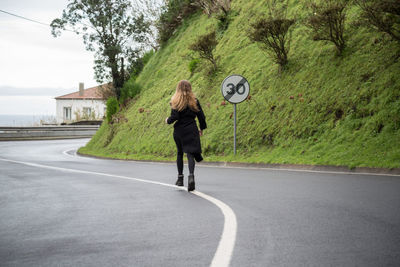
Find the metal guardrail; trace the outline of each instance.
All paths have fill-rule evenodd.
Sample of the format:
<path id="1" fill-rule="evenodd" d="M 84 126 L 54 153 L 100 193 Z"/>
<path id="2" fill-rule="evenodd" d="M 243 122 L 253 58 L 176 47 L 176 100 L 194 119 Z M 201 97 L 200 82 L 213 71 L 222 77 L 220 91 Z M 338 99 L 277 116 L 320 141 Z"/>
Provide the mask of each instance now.
<path id="1" fill-rule="evenodd" d="M 46 139 L 53 139 L 76 138 L 81 138 L 90 137 L 94 135 L 99 128 L 98 125 L 76 125 L 72 126 L 57 126 L 25 127 L 0 127 L 0 141 L 23 140 Z"/>

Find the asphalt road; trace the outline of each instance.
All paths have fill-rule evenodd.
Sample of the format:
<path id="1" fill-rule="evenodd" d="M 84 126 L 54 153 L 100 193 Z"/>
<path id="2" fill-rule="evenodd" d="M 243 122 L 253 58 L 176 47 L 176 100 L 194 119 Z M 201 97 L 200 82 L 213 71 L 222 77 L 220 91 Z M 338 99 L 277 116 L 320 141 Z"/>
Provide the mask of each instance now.
<path id="1" fill-rule="evenodd" d="M 192 194 L 172 186 L 176 179 L 175 164 L 150 163 L 95 159 L 76 156 L 73 151 L 86 143 L 87 139 L 72 140 L 0 142 L 0 266 L 210 266 L 217 254 L 232 266 L 400 266 L 400 176 L 387 176 L 297 171 L 196 166 L 196 192 Z"/>

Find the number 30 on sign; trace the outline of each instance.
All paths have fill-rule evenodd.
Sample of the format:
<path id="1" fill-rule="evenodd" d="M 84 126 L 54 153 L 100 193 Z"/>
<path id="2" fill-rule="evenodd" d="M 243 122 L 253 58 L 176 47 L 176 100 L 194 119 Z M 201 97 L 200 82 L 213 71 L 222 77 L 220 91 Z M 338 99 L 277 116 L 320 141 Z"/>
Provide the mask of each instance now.
<path id="1" fill-rule="evenodd" d="M 221 88 L 221 92 L 224 98 L 229 102 L 233 104 L 235 104 L 239 103 L 243 101 L 248 97 L 250 89 L 249 83 L 248 82 L 243 76 L 234 74 L 227 77 L 225 79 L 222 84 Z"/>

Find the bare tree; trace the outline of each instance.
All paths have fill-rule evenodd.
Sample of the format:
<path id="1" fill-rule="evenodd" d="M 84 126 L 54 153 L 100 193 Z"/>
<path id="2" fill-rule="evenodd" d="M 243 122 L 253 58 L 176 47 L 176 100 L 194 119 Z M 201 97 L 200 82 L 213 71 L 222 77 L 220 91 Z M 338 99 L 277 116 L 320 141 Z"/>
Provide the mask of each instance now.
<path id="1" fill-rule="evenodd" d="M 287 18 L 287 0 L 283 4 L 276 0 L 269 1 L 269 9 L 267 18 L 261 18 L 252 24 L 248 36 L 251 41 L 255 42 L 279 65 L 281 70 L 288 64 L 288 54 L 290 49 L 291 29 L 296 20 Z"/>
<path id="2" fill-rule="evenodd" d="M 228 15 L 228 11 L 229 13 L 231 7 L 230 4 L 230 0 L 196 0 L 194 3 L 194 5 L 196 5 L 200 7 L 206 14 L 210 16 L 212 14 L 221 11 L 226 15 Z"/>
<path id="3" fill-rule="evenodd" d="M 361 17 L 363 20 L 365 25 L 372 27 L 380 31 L 388 34 L 396 41 L 400 42 L 400 0 L 355 0 L 356 4 L 362 9 Z"/>
<path id="4" fill-rule="evenodd" d="M 334 43 L 337 49 L 339 55 L 342 53 L 345 47 L 345 40 L 344 36 L 345 26 L 346 12 L 346 8 L 348 4 L 348 0 L 325 0 L 318 3 L 315 2 L 309 3 L 311 12 L 306 22 L 306 26 L 311 29 L 312 39 L 316 41 L 328 41 Z"/>
<path id="5" fill-rule="evenodd" d="M 217 68 L 217 64 L 213 54 L 213 51 L 218 43 L 216 39 L 216 35 L 215 31 L 211 31 L 213 32 L 206 34 L 199 37 L 196 42 L 189 46 L 189 50 L 190 49 L 198 53 L 200 57 L 201 58 L 205 59 L 211 62 L 213 66 L 213 69 L 216 70 Z"/>

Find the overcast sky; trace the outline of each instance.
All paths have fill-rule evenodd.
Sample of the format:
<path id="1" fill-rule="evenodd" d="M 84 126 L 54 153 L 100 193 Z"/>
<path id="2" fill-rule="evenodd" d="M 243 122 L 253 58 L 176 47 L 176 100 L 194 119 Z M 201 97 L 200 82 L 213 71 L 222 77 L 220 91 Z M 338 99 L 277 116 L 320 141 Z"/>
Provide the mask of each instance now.
<path id="1" fill-rule="evenodd" d="M 78 82 L 84 82 L 86 88 L 98 85 L 94 79 L 93 64 L 93 53 L 85 50 L 81 37 L 71 32 L 64 32 L 60 37 L 54 38 L 51 34 L 51 28 L 43 25 L 28 21 L 0 12 L 0 114 L 14 114 L 15 104 L 11 105 L 9 96 L 58 96 L 78 90 Z M 61 17 L 62 11 L 67 6 L 68 0 L 0 0 L 0 9 L 12 13 L 48 24 L 55 18 Z M 53 102 L 44 103 L 32 107 L 28 102 L 24 107 L 21 101 L 18 114 L 43 113 L 48 109 L 52 113 Z M 15 101 L 20 101 L 23 97 L 14 97 Z M 44 110 L 42 106 L 46 106 Z"/>

